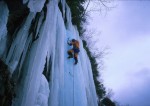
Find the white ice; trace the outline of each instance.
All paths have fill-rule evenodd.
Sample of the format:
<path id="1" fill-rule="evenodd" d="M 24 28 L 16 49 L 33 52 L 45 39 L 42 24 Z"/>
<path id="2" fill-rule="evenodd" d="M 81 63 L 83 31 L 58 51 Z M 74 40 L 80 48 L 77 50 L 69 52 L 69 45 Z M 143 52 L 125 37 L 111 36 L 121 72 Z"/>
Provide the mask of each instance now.
<path id="1" fill-rule="evenodd" d="M 40 81 L 40 85 L 37 96 L 35 104 L 35 106 L 48 106 L 48 99 L 50 90 L 49 89 L 49 85 L 47 81 L 47 80 L 43 74 L 40 78 L 41 78 Z"/>
<path id="2" fill-rule="evenodd" d="M 6 61 L 5 61 L 7 65 L 8 65 L 11 70 L 11 73 L 13 73 L 13 72 L 16 68 L 23 52 L 25 48 L 26 44 L 29 31 L 29 28 L 31 24 L 31 22 L 35 15 L 34 13 L 30 13 L 26 20 L 25 24 L 21 26 L 21 28 L 17 34 L 16 37 L 13 42 L 7 56 Z"/>

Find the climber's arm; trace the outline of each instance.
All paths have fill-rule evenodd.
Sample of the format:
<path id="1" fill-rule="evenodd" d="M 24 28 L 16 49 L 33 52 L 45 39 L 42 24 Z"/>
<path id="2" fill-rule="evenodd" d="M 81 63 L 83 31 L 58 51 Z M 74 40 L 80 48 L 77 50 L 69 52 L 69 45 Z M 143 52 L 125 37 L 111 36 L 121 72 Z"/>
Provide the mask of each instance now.
<path id="1" fill-rule="evenodd" d="M 72 46 L 72 42 L 68 40 L 67 43 L 69 46 Z"/>

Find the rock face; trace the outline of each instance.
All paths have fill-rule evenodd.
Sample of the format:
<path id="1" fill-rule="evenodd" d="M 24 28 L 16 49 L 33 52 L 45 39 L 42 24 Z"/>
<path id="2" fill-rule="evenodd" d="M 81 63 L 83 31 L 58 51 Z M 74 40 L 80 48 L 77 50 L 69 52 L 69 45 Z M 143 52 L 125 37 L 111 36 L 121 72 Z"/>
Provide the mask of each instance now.
<path id="1" fill-rule="evenodd" d="M 12 79 L 11 79 L 9 70 L 8 69 L 7 64 L 6 66 L 4 62 L 0 60 L 0 106 L 10 106 L 12 104 L 12 100 L 15 96 L 14 88 L 15 84 Z"/>
<path id="2" fill-rule="evenodd" d="M 9 105 L 16 106 L 97 106 L 97 98 L 93 78 L 90 61 L 83 47 L 82 41 L 79 36 L 76 26 L 73 26 L 71 20 L 71 14 L 70 9 L 64 0 L 23 0 L 23 2 L 18 2 L 18 7 L 20 10 L 15 9 L 13 4 L 8 0 L 4 1 L 0 1 L 0 5 L 5 5 L 1 10 L 7 12 L 1 13 L 0 18 L 2 23 L 0 23 L 4 29 L 3 33 L 2 35 L 0 31 L 0 44 L 2 47 L 0 50 L 0 57 L 3 62 L 1 66 L 5 66 L 6 63 L 7 67 L 1 68 L 8 70 L 9 74 L 10 82 L 12 81 L 11 86 L 11 96 Z M 80 51 L 78 59 L 79 61 L 78 65 L 73 65 L 74 61 L 73 59 L 67 60 L 67 51 L 72 48 L 67 45 L 67 40 L 72 38 L 77 39 L 80 43 Z M 10 85 L 5 83 L 2 87 L 4 90 L 8 87 L 4 87 L 4 85 Z M 6 22 L 2 21 L 6 19 Z M 6 81 L 2 81 L 1 84 Z M 13 11 L 10 9 L 13 8 Z"/>

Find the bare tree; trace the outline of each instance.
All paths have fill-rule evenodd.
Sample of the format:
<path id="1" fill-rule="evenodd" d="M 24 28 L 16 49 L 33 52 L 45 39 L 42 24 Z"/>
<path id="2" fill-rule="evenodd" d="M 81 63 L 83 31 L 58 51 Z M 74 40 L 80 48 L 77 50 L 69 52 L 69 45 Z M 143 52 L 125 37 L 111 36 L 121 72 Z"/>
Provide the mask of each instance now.
<path id="1" fill-rule="evenodd" d="M 87 3 L 86 1 L 84 8 L 85 6 L 85 11 L 83 13 L 82 17 L 85 15 L 89 14 L 91 12 L 97 12 L 102 13 L 102 11 L 105 11 L 107 14 L 107 11 L 111 10 L 113 8 L 117 6 L 113 4 L 114 0 L 87 0 Z"/>
<path id="2" fill-rule="evenodd" d="M 114 95 L 114 93 L 112 89 L 108 89 L 107 92 L 106 96 L 110 98 Z"/>

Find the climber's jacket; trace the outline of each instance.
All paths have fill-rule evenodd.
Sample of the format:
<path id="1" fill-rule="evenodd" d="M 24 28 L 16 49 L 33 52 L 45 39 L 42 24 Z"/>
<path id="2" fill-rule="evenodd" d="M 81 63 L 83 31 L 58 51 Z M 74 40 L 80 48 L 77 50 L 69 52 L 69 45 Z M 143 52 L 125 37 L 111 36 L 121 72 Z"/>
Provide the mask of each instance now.
<path id="1" fill-rule="evenodd" d="M 79 41 L 75 40 L 72 41 L 68 43 L 71 47 L 73 44 L 73 49 L 79 49 Z"/>

